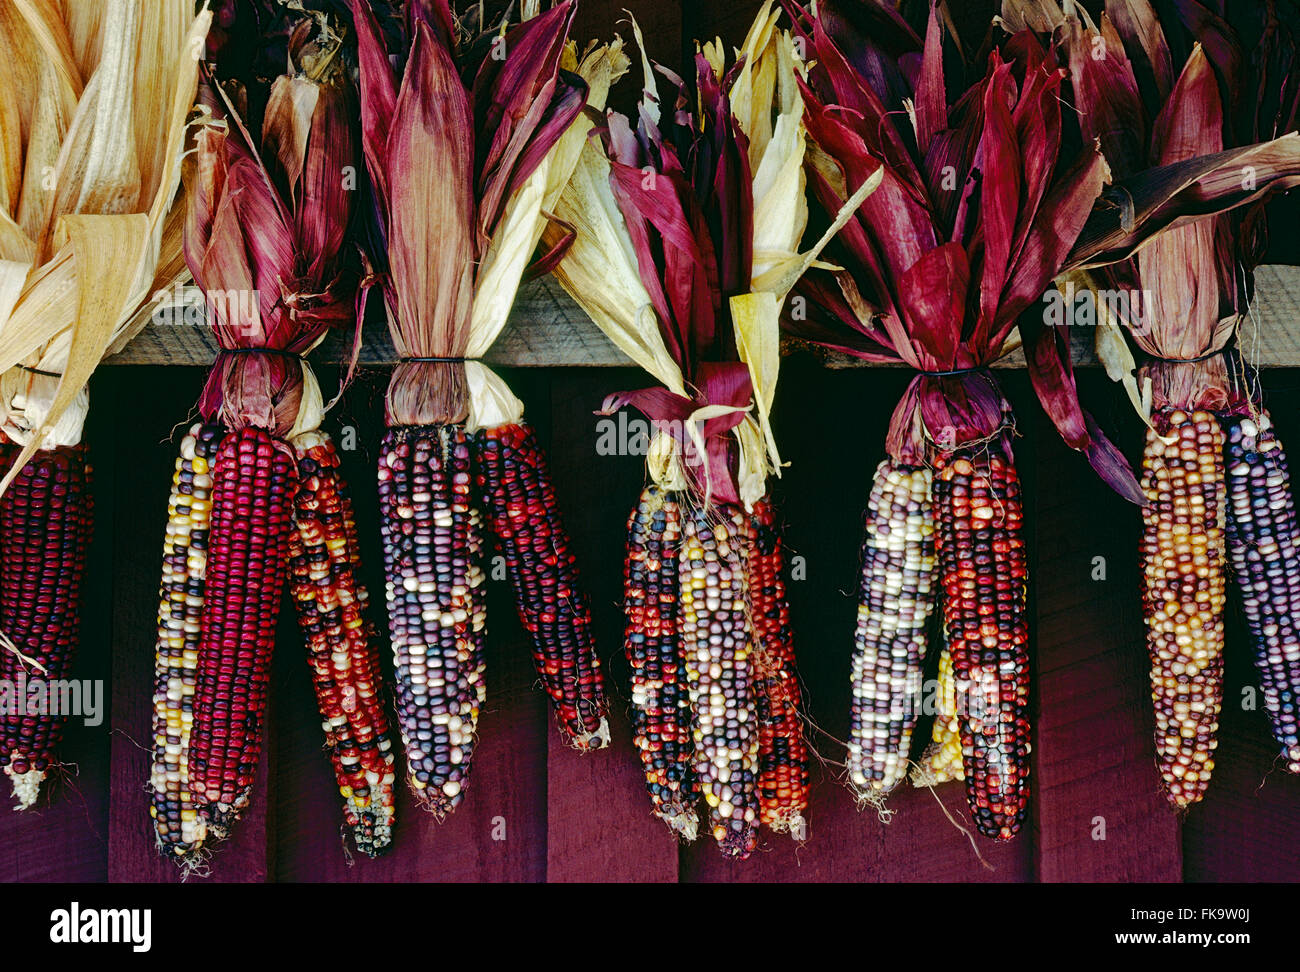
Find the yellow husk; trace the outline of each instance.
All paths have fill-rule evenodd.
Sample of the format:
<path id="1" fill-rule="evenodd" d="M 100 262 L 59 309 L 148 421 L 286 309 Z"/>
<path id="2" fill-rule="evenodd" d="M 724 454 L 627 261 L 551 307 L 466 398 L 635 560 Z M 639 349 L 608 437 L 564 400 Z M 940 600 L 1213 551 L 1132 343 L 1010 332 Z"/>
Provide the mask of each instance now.
<path id="1" fill-rule="evenodd" d="M 1150 379 L 1146 379 L 1139 388 L 1135 359 L 1124 337 L 1122 325 L 1111 316 L 1108 302 L 1099 299 L 1093 301 L 1096 313 L 1094 345 L 1096 353 L 1108 376 L 1112 381 L 1122 384 L 1135 410 L 1146 424 L 1151 428 L 1152 390 Z M 1096 285 L 1091 275 L 1082 270 L 1062 275 L 1055 283 L 1063 291 L 1072 283 L 1077 292 L 1090 291 L 1096 294 Z"/>
<path id="2" fill-rule="evenodd" d="M 79 440 L 85 405 L 84 386 L 109 347 L 122 345 L 148 318 L 134 314 L 154 290 L 159 265 L 178 271 L 180 235 L 165 224 L 179 185 L 181 150 L 211 12 L 194 17 L 190 0 L 63 2 L 62 8 L 51 0 L 13 0 L 22 20 L 0 14 L 0 52 L 21 60 L 11 89 L 26 94 L 20 108 L 28 155 L 19 197 L 6 187 L 4 217 L 0 224 L 0 303 L 0 366 L 4 432 L 26 446 L 0 490 L 8 483 L 37 448 Z M 11 370 L 20 364 L 64 376 L 59 379 Z"/>

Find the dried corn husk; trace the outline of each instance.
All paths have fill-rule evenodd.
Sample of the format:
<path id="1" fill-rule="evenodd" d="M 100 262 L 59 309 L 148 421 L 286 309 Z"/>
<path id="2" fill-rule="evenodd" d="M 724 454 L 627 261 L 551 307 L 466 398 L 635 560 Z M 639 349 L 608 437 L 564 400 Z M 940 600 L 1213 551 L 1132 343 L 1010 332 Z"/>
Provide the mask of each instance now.
<path id="1" fill-rule="evenodd" d="M 84 385 L 107 351 L 128 339 L 145 321 L 135 313 L 155 289 L 158 268 L 179 269 L 179 236 L 167 222 L 179 181 L 186 116 L 192 103 L 202 45 L 212 15 L 205 9 L 195 18 L 190 0 L 157 0 L 146 5 L 126 0 L 69 0 L 60 7 L 52 3 L 5 3 L 0 14 L 0 50 L 6 58 L 6 94 L 15 97 L 17 110 L 0 111 L 0 125 L 4 125 L 0 231 L 0 379 L 3 431 L 25 448 L 0 488 L 6 487 L 36 448 L 79 442 L 88 400 Z M 15 182 L 13 122 L 16 116 L 27 157 L 20 185 Z"/>

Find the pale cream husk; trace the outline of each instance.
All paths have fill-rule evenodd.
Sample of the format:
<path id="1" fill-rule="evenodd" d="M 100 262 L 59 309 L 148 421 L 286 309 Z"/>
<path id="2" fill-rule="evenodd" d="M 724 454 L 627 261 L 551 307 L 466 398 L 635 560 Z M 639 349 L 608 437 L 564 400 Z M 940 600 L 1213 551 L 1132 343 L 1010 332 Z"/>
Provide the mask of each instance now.
<path id="1" fill-rule="evenodd" d="M 567 131 L 561 136 L 529 178 L 512 195 L 485 254 L 476 279 L 465 368 L 469 395 L 468 430 L 472 431 L 520 422 L 524 406 L 500 377 L 478 359 L 486 354 L 505 326 L 523 274 L 552 221 L 559 200 L 579 164 L 592 124 L 584 113 L 579 114 Z M 603 110 L 610 85 L 627 70 L 628 61 L 618 40 L 611 44 L 590 47 L 579 61 L 574 43 L 567 43 L 560 66 L 581 75 L 588 83 L 587 106 L 597 111 Z"/>
<path id="2" fill-rule="evenodd" d="M 195 18 L 192 0 L 66 0 L 61 4 L 22 1 L 0 5 L 0 53 L 6 60 L 0 98 L 13 99 L 8 110 L 0 109 L 0 420 L 4 433 L 25 447 L 2 489 L 37 448 L 79 442 L 88 402 L 85 384 L 102 358 L 128 341 L 149 318 L 135 313 L 154 294 L 183 274 L 180 246 L 181 207 L 174 207 L 186 126 L 211 13 L 205 9 Z M 14 148 L 26 158 L 23 166 L 14 165 Z M 63 378 L 22 370 L 20 365 Z"/>

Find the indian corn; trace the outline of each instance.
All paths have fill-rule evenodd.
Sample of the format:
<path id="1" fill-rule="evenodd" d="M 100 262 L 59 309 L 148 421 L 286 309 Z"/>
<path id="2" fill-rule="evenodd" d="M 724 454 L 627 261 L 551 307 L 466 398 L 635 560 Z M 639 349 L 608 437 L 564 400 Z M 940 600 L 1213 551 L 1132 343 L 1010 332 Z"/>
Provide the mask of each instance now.
<path id="1" fill-rule="evenodd" d="M 758 789 L 761 821 L 775 832 L 792 832 L 798 840 L 803 838 L 809 793 L 808 749 L 804 734 L 800 687 L 796 668 L 785 583 L 785 552 L 779 524 L 770 500 L 764 499 L 755 504 L 751 517 L 747 585 L 754 636 L 754 695 L 759 737 Z"/>
<path id="2" fill-rule="evenodd" d="M 387 586 L 386 593 L 397 683 L 396 709 L 407 760 L 407 780 L 419 803 L 441 819 L 462 802 L 471 763 L 480 708 L 486 696 L 483 653 L 486 618 L 484 582 L 482 516 L 472 489 L 472 447 L 462 425 L 392 427 L 385 438 L 379 462 L 378 479 Z"/>
<path id="3" fill-rule="evenodd" d="M 955 780 L 963 780 L 962 747 L 957 708 L 957 693 L 951 654 L 945 645 L 940 653 L 935 701 L 935 718 L 930 742 L 923 753 L 920 763 L 911 770 L 910 778 L 916 786 L 932 786 Z"/>
<path id="4" fill-rule="evenodd" d="M 1300 522 L 1297 518 L 1286 456 L 1266 410 L 1254 416 L 1233 418 L 1226 423 L 1227 551 L 1242 596 L 1244 611 L 1254 643 L 1264 702 L 1286 771 L 1300 774 L 1300 620 Z"/>
<path id="5" fill-rule="evenodd" d="M 911 738 L 919 714 L 917 701 L 921 693 L 929 623 L 936 597 L 930 469 L 904 466 L 887 458 L 878 466 L 864 519 L 858 611 L 852 667 L 852 699 L 848 748 L 848 775 L 855 795 L 876 806 L 906 776 Z"/>
<path id="6" fill-rule="evenodd" d="M 265 430 L 251 426 L 228 432 L 217 450 L 214 466 L 211 520 L 188 766 L 192 798 L 213 823 L 225 830 L 248 805 L 262 746 L 262 721 L 265 711 L 275 628 L 286 578 L 294 486 L 294 464 L 286 449 Z"/>
<path id="7" fill-rule="evenodd" d="M 631 671 L 631 694 L 634 741 L 639 753 L 654 813 L 687 842 L 695 840 L 699 821 L 695 808 L 699 796 L 694 777 L 694 745 L 690 697 L 678 621 L 679 586 L 678 567 L 682 528 L 680 502 L 676 494 L 652 483 L 646 487 L 629 519 L 624 575 L 625 652 Z"/>
<path id="8" fill-rule="evenodd" d="M 350 497 L 340 472 L 340 461 L 332 439 L 322 432 L 308 432 L 293 439 L 298 472 L 294 506 L 294 530 L 290 535 L 290 573 L 292 594 L 307 647 L 316 697 L 330 758 L 344 803 L 344 817 L 359 849 L 368 856 L 375 857 L 391 844 L 395 812 L 393 743 L 383 696 L 376 630 L 367 617 L 368 593 L 360 578 L 361 565 L 358 535 Z"/>
<path id="9" fill-rule="evenodd" d="M 610 741 L 602 677 L 593 642 L 591 612 L 585 592 L 581 589 L 570 540 L 561 519 L 546 459 L 532 427 L 522 422 L 485 429 L 475 434 L 476 481 L 481 493 L 487 522 L 500 545 L 513 586 L 519 618 L 532 641 L 535 664 L 566 737 L 576 749 L 600 749 Z"/>
<path id="10" fill-rule="evenodd" d="M 1223 650 L 1226 583 L 1224 437 L 1215 417 L 1208 412 L 1173 409 L 1158 413 L 1146 436 L 1142 483 L 1147 496 L 1141 545 L 1143 603 L 1147 629 L 1157 759 L 1167 798 L 1182 809 L 1202 799 L 1212 774 L 1223 688 Z"/>
<path id="11" fill-rule="evenodd" d="M 151 812 L 160 853 L 183 861 L 201 847 L 208 834 L 208 821 L 196 806 L 190 791 L 188 762 L 204 600 L 215 454 L 225 432 L 220 426 L 195 423 L 182 441 L 168 504 L 168 520 L 164 542 L 153 699 L 153 759 L 151 775 Z"/>
<path id="12" fill-rule="evenodd" d="M 939 459 L 934 487 L 937 550 L 943 594 L 943 616 L 956 686 L 957 713 L 969 805 L 977 827 L 984 836 L 1009 840 L 1020 829 L 1027 806 L 1030 747 L 1028 633 L 1026 610 L 1027 569 L 1019 478 L 1006 450 L 996 442 L 979 451 L 965 450 Z"/>
<path id="13" fill-rule="evenodd" d="M 750 524 L 745 513 L 736 506 L 683 509 L 683 532 L 679 559 L 680 607 L 679 624 L 694 720 L 695 775 L 710 812 L 710 831 L 726 855 L 744 859 L 756 846 L 759 809 L 757 786 L 759 740 L 751 658 L 755 638 L 749 614 L 747 579 Z"/>
<path id="14" fill-rule="evenodd" d="M 21 470 L 0 500 L 0 619 L 8 643 L 0 647 L 4 657 L 4 677 L 11 678 L 21 670 L 46 682 L 48 690 L 70 677 L 80 626 L 80 595 L 92 525 L 93 507 L 85 444 L 39 450 Z M 67 720 L 67 713 L 55 715 L 43 711 L 22 713 L 6 712 L 0 718 L 4 741 L 0 742 L 0 764 L 9 778 L 20 809 L 31 806 L 37 799 L 41 782 L 58 763 L 55 751 Z"/>

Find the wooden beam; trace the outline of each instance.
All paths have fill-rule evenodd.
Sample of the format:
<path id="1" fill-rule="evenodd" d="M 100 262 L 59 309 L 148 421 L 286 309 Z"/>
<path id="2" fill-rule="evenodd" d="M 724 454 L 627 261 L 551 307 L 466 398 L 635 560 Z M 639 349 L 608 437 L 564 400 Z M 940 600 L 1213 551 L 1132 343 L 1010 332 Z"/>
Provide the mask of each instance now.
<path id="1" fill-rule="evenodd" d="M 492 365 L 512 367 L 599 367 L 628 366 L 629 360 L 598 329 L 550 276 L 525 284 L 515 301 L 511 321 L 485 358 Z M 1259 368 L 1300 367 L 1300 267 L 1270 265 L 1257 270 L 1258 300 L 1253 314 L 1243 327 L 1241 346 L 1248 360 Z M 105 362 L 111 365 L 209 365 L 215 354 L 215 344 L 203 318 L 201 294 L 192 286 L 183 290 L 178 304 L 149 305 L 139 315 L 150 320 L 125 349 Z M 372 328 L 367 334 L 359 360 L 368 365 L 392 365 L 398 358 L 384 328 Z M 1098 365 L 1092 346 L 1093 332 L 1088 327 L 1074 327 L 1070 333 L 1075 363 L 1084 368 Z M 315 363 L 343 361 L 349 349 L 342 335 L 334 334 L 312 356 Z M 844 355 L 817 352 L 828 368 L 848 368 L 870 366 Z M 995 364 L 999 368 L 1024 368 L 1024 357 L 1018 350 Z M 799 349 L 795 343 L 787 343 L 787 354 Z"/>

